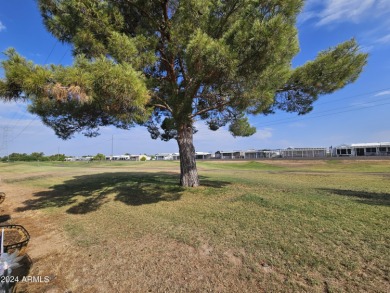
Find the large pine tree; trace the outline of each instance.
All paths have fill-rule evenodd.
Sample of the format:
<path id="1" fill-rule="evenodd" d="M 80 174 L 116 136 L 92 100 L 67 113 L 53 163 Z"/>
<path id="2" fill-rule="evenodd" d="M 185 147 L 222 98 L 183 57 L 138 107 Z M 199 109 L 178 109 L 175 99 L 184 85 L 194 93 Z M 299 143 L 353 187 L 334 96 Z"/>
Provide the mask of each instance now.
<path id="1" fill-rule="evenodd" d="M 356 80 L 365 64 L 367 56 L 359 52 L 357 43 L 353 39 L 320 53 L 315 60 L 297 68 L 291 68 L 291 60 L 299 51 L 296 24 L 296 18 L 303 5 L 302 0 L 58 0 L 38 0 L 40 10 L 47 29 L 62 42 L 72 44 L 75 61 L 73 66 L 38 66 L 24 59 L 11 49 L 6 52 L 8 59 L 2 62 L 6 77 L 0 83 L 0 97 L 6 100 L 28 99 L 32 102 L 28 110 L 39 115 L 44 123 L 53 129 L 60 138 L 68 139 L 78 132 L 91 136 L 96 135 L 100 126 L 111 125 L 125 129 L 137 124 L 146 126 L 153 139 L 177 140 L 180 152 L 181 186 L 199 186 L 199 181 L 196 166 L 193 142 L 195 120 L 204 120 L 212 131 L 228 124 L 230 132 L 236 136 L 250 136 L 256 131 L 248 123 L 247 114 L 268 114 L 277 109 L 304 114 L 312 110 L 312 104 L 320 95 L 330 93 Z"/>

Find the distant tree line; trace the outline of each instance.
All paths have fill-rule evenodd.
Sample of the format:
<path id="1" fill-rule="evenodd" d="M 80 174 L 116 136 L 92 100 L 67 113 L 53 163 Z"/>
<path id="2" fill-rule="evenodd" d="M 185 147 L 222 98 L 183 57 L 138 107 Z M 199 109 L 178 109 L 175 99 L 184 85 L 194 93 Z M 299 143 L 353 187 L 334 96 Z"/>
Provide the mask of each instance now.
<path id="1" fill-rule="evenodd" d="M 45 156 L 43 152 L 34 152 L 30 154 L 22 153 L 11 153 L 10 155 L 2 157 L 0 160 L 4 162 L 9 161 L 65 161 L 65 155 L 63 154 L 58 154 L 47 156 Z"/>

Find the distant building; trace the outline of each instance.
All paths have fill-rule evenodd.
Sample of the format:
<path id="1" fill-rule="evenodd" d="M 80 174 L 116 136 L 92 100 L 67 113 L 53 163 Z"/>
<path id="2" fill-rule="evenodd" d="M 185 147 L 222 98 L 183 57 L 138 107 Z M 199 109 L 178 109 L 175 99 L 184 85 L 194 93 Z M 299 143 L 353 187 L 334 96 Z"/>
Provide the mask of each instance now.
<path id="1" fill-rule="evenodd" d="M 198 160 L 209 159 L 211 158 L 212 154 L 207 152 L 196 152 L 195 154 L 195 158 Z"/>
<path id="2" fill-rule="evenodd" d="M 67 157 L 66 156 L 65 161 L 72 161 L 70 162 L 79 161 L 92 161 L 93 159 L 93 157 L 89 156 L 85 156 L 79 157 L 75 156 L 77 157 Z"/>
<path id="3" fill-rule="evenodd" d="M 280 156 L 280 152 L 275 150 L 248 150 L 244 152 L 244 158 L 247 159 L 252 159 L 269 158 L 274 158 Z"/>
<path id="4" fill-rule="evenodd" d="M 215 154 L 215 158 L 220 159 L 244 159 L 245 155 L 245 152 L 241 151 L 217 151 Z"/>
<path id="5" fill-rule="evenodd" d="M 151 160 L 151 157 L 146 155 L 130 155 L 130 160 L 133 161 Z"/>
<path id="6" fill-rule="evenodd" d="M 66 156 L 65 161 L 76 161 L 76 158 L 74 157 L 67 157 Z"/>
<path id="7" fill-rule="evenodd" d="M 178 153 L 159 153 L 155 155 L 155 160 L 180 160 L 180 154 Z M 195 159 L 210 159 L 212 154 L 211 153 L 203 152 L 196 152 L 195 155 Z"/>
<path id="8" fill-rule="evenodd" d="M 155 155 L 155 159 L 158 160 L 179 160 L 180 157 L 178 153 L 159 153 Z"/>
<path id="9" fill-rule="evenodd" d="M 331 156 L 335 157 L 384 156 L 390 156 L 390 142 L 380 142 L 378 143 L 366 143 L 344 144 L 334 147 L 327 148 L 321 147 L 315 147 L 289 148 L 276 150 L 264 149 L 252 149 L 245 151 L 240 150 L 226 151 L 218 151 L 214 153 L 206 152 L 195 152 L 195 160 L 220 159 L 228 160 L 233 159 L 244 159 L 249 160 L 267 158 L 323 158 Z M 135 155 L 127 155 L 106 156 L 106 160 L 123 161 L 136 161 L 147 160 L 151 160 L 151 157 L 143 154 Z M 180 153 L 157 153 L 154 157 L 155 160 L 180 160 Z M 75 157 L 74 156 L 65 157 L 65 161 L 90 161 L 94 158 L 90 156 Z"/>
<path id="10" fill-rule="evenodd" d="M 281 157 L 286 158 L 309 158 L 326 157 L 328 153 L 328 149 L 326 148 L 313 148 L 307 147 L 309 148 L 289 148 L 281 150 L 280 149 L 280 153 Z"/>
<path id="11" fill-rule="evenodd" d="M 128 155 L 116 155 L 112 156 L 106 156 L 106 160 L 122 161 L 126 161 L 130 160 L 130 156 Z"/>
<path id="12" fill-rule="evenodd" d="M 390 156 L 390 142 L 381 142 L 379 143 L 359 143 L 353 144 L 347 145 L 349 144 L 345 144 L 332 148 L 332 155 L 340 157 L 341 156 Z"/>
<path id="13" fill-rule="evenodd" d="M 113 156 L 112 159 L 114 160 L 125 161 L 130 160 L 130 156 L 128 155 L 120 155 L 116 156 Z"/>

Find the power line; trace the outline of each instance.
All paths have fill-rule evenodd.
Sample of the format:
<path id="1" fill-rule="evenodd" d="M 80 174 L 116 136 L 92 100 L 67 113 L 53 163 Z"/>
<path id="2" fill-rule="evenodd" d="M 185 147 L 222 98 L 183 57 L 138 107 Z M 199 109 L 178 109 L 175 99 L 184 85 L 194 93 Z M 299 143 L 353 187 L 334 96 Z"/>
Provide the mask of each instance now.
<path id="1" fill-rule="evenodd" d="M 354 109 L 352 110 L 358 110 L 367 108 L 371 108 L 373 106 L 365 107 L 364 106 L 365 105 L 370 104 L 378 102 L 385 100 L 389 100 L 389 98 L 387 97 L 383 97 L 377 99 L 365 102 L 361 104 L 362 108 Z M 292 119 L 297 120 L 300 118 L 284 118 L 280 119 L 274 120 L 268 123 L 266 123 L 267 125 L 282 124 L 284 123 L 284 121 L 290 122 L 291 120 Z M 353 96 L 348 96 L 350 97 L 343 98 L 343 100 L 351 98 L 359 97 L 367 95 L 384 91 L 389 89 L 380 89 L 382 90 L 378 90 Z M 339 106 L 338 108 L 334 108 L 317 112 L 317 114 L 321 114 L 339 110 L 340 108 Z M 348 106 L 343 108 L 346 109 L 352 107 L 356 107 L 356 105 L 351 105 L 353 106 Z M 334 103 L 339 102 L 340 98 L 338 101 L 332 103 Z M 332 116 L 332 113 L 328 114 Z M 256 123 L 254 124 L 258 124 L 260 123 Z"/>
<path id="2" fill-rule="evenodd" d="M 37 118 L 38 117 L 34 117 L 19 133 L 14 137 L 11 140 L 10 138 L 10 142 L 14 141 L 17 138 L 33 123 Z"/>
<path id="3" fill-rule="evenodd" d="M 45 60 L 44 64 L 46 64 L 48 60 L 53 52 L 58 42 L 58 40 L 56 40 L 49 54 Z"/>
<path id="4" fill-rule="evenodd" d="M 8 137 L 7 140 L 7 148 L 8 146 L 8 142 L 12 142 L 13 141 L 21 135 L 37 118 L 38 117 L 34 117 L 16 136 L 12 138 L 8 141 Z M 54 51 L 55 48 L 58 42 L 58 40 L 56 40 L 53 45 L 49 53 L 44 62 L 45 65 Z M 18 121 L 12 126 L 17 126 L 15 125 L 19 124 L 17 123 L 23 119 L 20 119 L 26 115 L 26 112 L 24 112 L 20 117 L 19 115 Z M 16 115 L 16 113 L 15 112 L 11 119 L 12 120 Z"/>
<path id="5" fill-rule="evenodd" d="M 114 135 L 112 135 L 111 148 L 111 160 L 113 158 L 114 146 Z"/>
<path id="6" fill-rule="evenodd" d="M 382 89 L 381 89 L 369 92 L 363 93 L 362 94 L 349 96 L 337 99 L 337 101 L 335 102 L 342 100 L 350 99 L 351 98 L 355 98 L 372 94 L 377 93 L 379 93 L 385 91 L 390 90 L 390 88 L 384 88 Z M 330 103 L 334 103 L 335 101 L 321 101 L 318 103 L 316 103 L 316 105 L 320 105 Z"/>
<path id="7" fill-rule="evenodd" d="M 67 48 L 66 50 L 58 62 L 60 64 L 68 52 L 69 51 Z"/>
<path id="8" fill-rule="evenodd" d="M 8 143 L 8 135 L 9 127 L 7 126 L 3 126 L 3 138 L 2 145 L 0 149 L 4 149 L 5 151 L 6 156 L 8 156 L 8 160 L 9 160 Z"/>
<path id="9" fill-rule="evenodd" d="M 281 122 L 277 122 L 273 123 L 274 122 L 262 124 L 261 126 L 264 127 L 281 124 L 286 124 L 292 122 L 298 121 L 304 119 L 310 119 L 324 117 L 335 115 L 343 113 L 356 111 L 368 109 L 366 108 L 372 108 L 386 105 L 390 105 L 390 102 L 386 103 L 384 103 L 376 105 L 368 106 L 355 109 L 352 109 L 335 112 L 327 114 L 313 116 L 298 118 L 287 119 L 289 118 L 283 119 L 288 121 Z"/>
<path id="10" fill-rule="evenodd" d="M 16 115 L 16 111 L 15 113 L 11 119 L 9 120 L 16 120 L 16 122 L 11 125 L 14 127 L 14 128 L 18 126 L 19 126 L 20 122 L 24 120 L 22 119 L 27 116 L 27 113 L 26 112 L 22 112 L 17 118 L 18 119 L 14 119 Z M 10 124 L 12 123 L 7 123 Z"/>

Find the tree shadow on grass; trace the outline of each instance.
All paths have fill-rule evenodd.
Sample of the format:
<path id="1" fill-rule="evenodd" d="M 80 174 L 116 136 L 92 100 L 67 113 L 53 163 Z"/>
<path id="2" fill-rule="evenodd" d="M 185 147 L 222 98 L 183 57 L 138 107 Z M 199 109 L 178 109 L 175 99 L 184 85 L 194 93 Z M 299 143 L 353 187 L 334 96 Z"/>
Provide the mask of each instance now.
<path id="1" fill-rule="evenodd" d="M 14 280 L 17 279 L 21 282 L 25 276 L 26 278 L 29 274 L 30 270 L 33 265 L 33 261 L 32 260 L 28 254 L 23 254 L 22 259 L 18 262 L 19 266 L 13 269 L 11 274 L 14 278 Z M 23 292 L 18 290 L 18 288 L 17 283 L 13 283 L 13 286 L 10 286 L 14 289 L 8 292 Z"/>
<path id="2" fill-rule="evenodd" d="M 377 205 L 390 206 L 390 193 L 381 193 L 362 191 L 349 190 L 339 189 L 331 189 L 323 188 L 319 190 L 321 190 L 332 194 L 350 197 L 355 198 L 357 202 L 363 203 L 371 205 Z"/>
<path id="3" fill-rule="evenodd" d="M 113 173 L 105 173 L 77 176 L 60 184 L 52 186 L 49 190 L 38 192 L 34 194 L 34 198 L 24 202 L 24 206 L 16 209 L 18 211 L 23 211 L 54 207 L 63 207 L 70 206 L 67 210 L 68 213 L 75 214 L 84 214 L 98 210 L 105 203 L 110 200 L 108 195 L 112 194 L 114 199 L 122 202 L 128 205 L 136 206 L 155 203 L 162 201 L 175 201 L 180 199 L 185 188 L 178 185 L 179 178 L 177 174 L 170 173 L 130 172 L 117 172 Z M 226 185 L 227 182 L 207 180 L 205 177 L 201 177 L 203 185 L 213 188 L 220 188 Z"/>
<path id="4" fill-rule="evenodd" d="M 0 218 L 0 223 L 4 223 L 8 222 L 11 218 L 11 216 L 7 214 L 8 215 L 1 215 Z"/>

